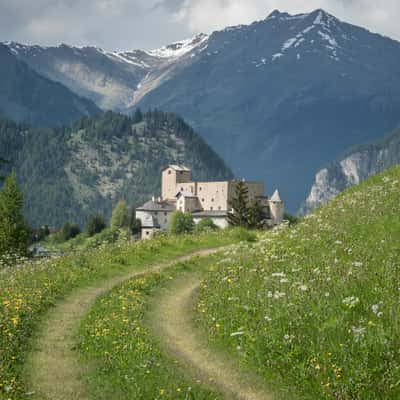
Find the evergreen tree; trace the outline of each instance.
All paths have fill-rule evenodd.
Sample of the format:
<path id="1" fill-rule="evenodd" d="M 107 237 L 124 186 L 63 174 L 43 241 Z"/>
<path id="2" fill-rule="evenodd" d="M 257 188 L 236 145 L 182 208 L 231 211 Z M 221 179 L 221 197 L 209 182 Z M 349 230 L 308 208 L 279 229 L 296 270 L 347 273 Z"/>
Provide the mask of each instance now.
<path id="1" fill-rule="evenodd" d="M 266 219 L 267 217 L 265 212 L 258 199 L 254 199 L 251 203 L 248 212 L 248 227 L 252 229 L 258 229 L 262 228 L 265 224 Z"/>
<path id="2" fill-rule="evenodd" d="M 235 226 L 248 227 L 249 216 L 248 197 L 248 189 L 244 181 L 239 181 L 236 186 L 235 191 L 235 195 L 230 202 L 229 205 L 233 212 L 228 213 L 228 220 L 230 225 Z"/>
<path id="3" fill-rule="evenodd" d="M 194 223 L 193 218 L 191 213 L 185 212 L 177 211 L 172 214 L 170 231 L 171 233 L 176 235 L 185 234 L 193 232 L 194 228 Z"/>
<path id="4" fill-rule="evenodd" d="M 18 187 L 15 172 L 13 174 L 6 178 L 3 189 L 0 192 L 0 257 L 9 254 L 15 256 L 24 255 L 26 254 L 30 236 L 30 230 L 23 215 L 23 196 Z"/>
<path id="5" fill-rule="evenodd" d="M 9 162 L 3 158 L 0 157 L 0 167 L 1 169 L 2 165 L 6 164 Z M 5 177 L 0 174 L 0 182 L 4 181 L 5 179 Z"/>
<path id="6" fill-rule="evenodd" d="M 66 222 L 63 227 L 60 233 L 60 237 L 63 242 L 67 241 L 75 237 L 81 233 L 81 229 L 77 225 Z"/>
<path id="7" fill-rule="evenodd" d="M 144 118 L 142 112 L 140 108 L 137 108 L 135 112 L 133 117 L 134 123 L 138 123 L 142 122 Z"/>
<path id="8" fill-rule="evenodd" d="M 89 220 L 86 227 L 86 231 L 89 237 L 101 232 L 106 228 L 106 226 L 103 215 L 98 214 L 93 216 L 89 219 Z"/>
<path id="9" fill-rule="evenodd" d="M 118 229 L 126 227 L 128 227 L 130 221 L 128 208 L 126 203 L 124 200 L 120 200 L 116 205 L 112 213 L 112 216 L 110 221 L 110 225 L 112 229 Z"/>

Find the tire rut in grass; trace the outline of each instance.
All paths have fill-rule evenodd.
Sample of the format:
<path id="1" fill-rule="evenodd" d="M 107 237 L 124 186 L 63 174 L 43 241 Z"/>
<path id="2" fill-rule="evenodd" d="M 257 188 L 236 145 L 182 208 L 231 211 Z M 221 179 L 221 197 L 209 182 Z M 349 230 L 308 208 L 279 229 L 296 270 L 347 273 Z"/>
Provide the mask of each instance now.
<path id="1" fill-rule="evenodd" d="M 213 386 L 223 393 L 227 399 L 254 400 L 271 400 L 275 398 L 268 391 L 262 381 L 251 373 L 241 372 L 236 362 L 226 354 L 216 352 L 208 347 L 207 342 L 195 327 L 193 320 L 193 312 L 200 283 L 200 276 L 196 273 L 188 273 L 172 282 L 169 286 L 152 301 L 148 318 L 148 323 L 154 335 L 156 335 L 170 356 L 178 361 L 188 375 L 193 379 L 201 382 L 208 386 Z"/>
<path id="2" fill-rule="evenodd" d="M 185 256 L 177 258 L 171 262 L 148 267 L 119 276 L 97 285 L 77 290 L 50 311 L 45 318 L 32 351 L 28 357 L 25 369 L 26 385 L 31 395 L 29 398 L 37 400 L 84 400 L 89 399 L 85 386 L 84 378 L 90 367 L 81 365 L 78 359 L 78 355 L 74 350 L 74 335 L 81 321 L 85 316 L 96 299 L 124 281 L 152 273 L 164 270 L 179 262 L 187 261 L 195 257 L 210 255 L 222 249 L 208 249 L 195 252 Z"/>

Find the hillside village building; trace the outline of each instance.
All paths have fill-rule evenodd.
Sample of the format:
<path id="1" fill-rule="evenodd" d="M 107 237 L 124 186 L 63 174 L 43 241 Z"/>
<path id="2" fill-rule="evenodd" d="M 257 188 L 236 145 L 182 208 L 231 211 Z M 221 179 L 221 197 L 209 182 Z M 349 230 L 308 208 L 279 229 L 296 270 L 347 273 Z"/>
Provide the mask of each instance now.
<path id="1" fill-rule="evenodd" d="M 168 231 L 170 225 L 173 212 L 177 210 L 191 213 L 196 224 L 204 218 L 211 218 L 215 224 L 221 228 L 225 228 L 229 225 L 228 221 L 229 205 L 231 200 L 234 196 L 238 181 L 234 180 L 215 182 L 205 182 L 193 181 L 191 177 L 191 170 L 185 166 L 169 165 L 162 173 L 162 181 L 161 198 L 153 198 L 142 206 L 136 209 L 136 217 L 142 221 L 142 238 L 146 239 L 151 237 L 158 231 Z M 266 223 L 270 226 L 278 225 L 283 222 L 284 206 L 277 189 L 270 199 L 265 195 L 263 182 L 245 182 L 248 190 L 248 198 L 250 203 L 254 198 L 258 200 L 263 207 L 267 216 Z"/>

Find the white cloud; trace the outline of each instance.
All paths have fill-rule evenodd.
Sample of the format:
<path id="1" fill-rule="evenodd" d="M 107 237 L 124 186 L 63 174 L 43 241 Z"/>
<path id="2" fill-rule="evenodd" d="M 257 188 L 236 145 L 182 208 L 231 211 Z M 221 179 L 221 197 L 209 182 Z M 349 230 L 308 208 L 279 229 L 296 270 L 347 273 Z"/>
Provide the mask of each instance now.
<path id="1" fill-rule="evenodd" d="M 400 0 L 384 0 L 380 2 L 373 0 L 245 0 L 185 0 L 176 15 L 177 20 L 185 23 L 192 32 L 204 31 L 208 32 L 230 25 L 244 24 L 264 18 L 275 9 L 292 13 L 309 12 L 317 8 L 322 8 L 340 18 L 346 21 L 366 27 L 374 31 L 392 36 L 400 40 L 400 26 L 398 22 L 400 15 Z"/>
<path id="2" fill-rule="evenodd" d="M 207 33 L 231 25 L 244 24 L 263 19 L 275 9 L 292 13 L 307 12 L 317 8 L 322 8 L 342 19 L 352 23 L 366 27 L 373 31 L 400 39 L 400 0 L 326 0 L 34 0 L 0 0 L 0 41 L 11 40 L 50 45 L 62 42 L 81 45 L 88 44 L 110 49 L 154 48 L 169 42 L 185 38 L 192 34 L 203 32 Z"/>

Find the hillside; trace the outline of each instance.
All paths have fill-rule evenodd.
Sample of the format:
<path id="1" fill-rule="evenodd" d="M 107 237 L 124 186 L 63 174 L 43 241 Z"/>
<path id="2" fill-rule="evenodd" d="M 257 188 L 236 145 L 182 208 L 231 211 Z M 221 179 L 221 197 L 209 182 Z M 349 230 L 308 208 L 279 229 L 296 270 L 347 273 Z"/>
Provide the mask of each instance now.
<path id="1" fill-rule="evenodd" d="M 78 96 L 65 87 L 42 76 L 37 73 L 23 62 L 16 58 L 6 46 L 0 44 L 0 115 L 6 116 L 14 120 L 19 121 L 27 122 L 39 125 L 60 125 L 64 123 L 69 123 L 84 115 L 91 115 L 101 112 L 94 103 Z"/>
<path id="2" fill-rule="evenodd" d="M 130 205 L 136 205 L 160 193 L 160 172 L 164 166 L 171 163 L 186 164 L 191 167 L 196 178 L 201 179 L 223 179 L 232 177 L 232 173 L 217 154 L 178 116 L 154 111 L 131 118 L 116 113 L 108 112 L 95 117 L 81 119 L 70 128 L 32 128 L 14 123 L 7 120 L 0 120 L 0 156 L 9 159 L 17 173 L 25 198 L 25 211 L 30 223 L 34 225 L 48 224 L 52 226 L 59 226 L 67 220 L 83 225 L 89 215 L 99 212 L 109 216 L 113 206 L 120 198 L 125 198 Z"/>
<path id="3" fill-rule="evenodd" d="M 215 270 L 203 282 L 197 306 L 199 320 L 203 326 L 204 340 L 234 355 L 241 366 L 258 372 L 278 399 L 335 399 L 350 400 L 373 399 L 398 399 L 400 395 L 399 377 L 400 365 L 399 341 L 400 329 L 398 313 L 399 306 L 400 196 L 400 167 L 397 166 L 348 190 L 297 225 L 261 235 L 258 243 L 242 245 L 236 252 L 230 252 Z"/>
<path id="4" fill-rule="evenodd" d="M 371 176 L 383 171 L 392 166 L 400 163 L 400 129 L 396 129 L 394 132 L 383 139 L 372 143 L 354 147 L 349 150 L 337 161 L 328 165 L 317 172 L 314 183 L 306 200 L 300 210 L 300 214 L 305 214 L 322 205 L 347 188 L 357 184 Z"/>
<path id="5" fill-rule="evenodd" d="M 323 165 L 337 158 L 349 147 L 382 138 L 384 133 L 392 131 L 400 122 L 400 43 L 362 28 L 346 23 L 320 9 L 307 14 L 293 15 L 276 11 L 263 20 L 247 25 L 236 26 L 150 51 L 136 50 L 121 52 L 109 52 L 93 47 L 80 48 L 63 45 L 56 47 L 26 46 L 14 43 L 7 44 L 15 55 L 40 73 L 67 86 L 72 90 L 95 101 L 101 107 L 125 111 L 140 105 L 143 109 L 156 108 L 181 114 L 232 167 L 236 175 L 265 180 L 266 188 L 279 187 L 290 211 L 294 212 L 307 196 L 317 170 Z"/>

